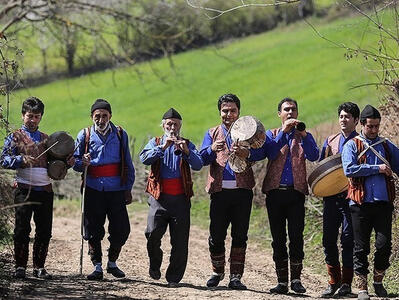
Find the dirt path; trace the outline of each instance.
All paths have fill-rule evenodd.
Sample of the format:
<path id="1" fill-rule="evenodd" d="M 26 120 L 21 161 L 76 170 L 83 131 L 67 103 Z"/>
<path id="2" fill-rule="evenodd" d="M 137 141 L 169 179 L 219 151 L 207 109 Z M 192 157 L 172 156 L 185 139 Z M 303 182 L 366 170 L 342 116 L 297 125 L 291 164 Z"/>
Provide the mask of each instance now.
<path id="1" fill-rule="evenodd" d="M 235 291 L 227 289 L 228 279 L 222 281 L 220 287 L 212 290 L 206 288 L 205 283 L 210 273 L 210 261 L 208 253 L 207 242 L 208 235 L 207 231 L 194 226 L 191 227 L 188 266 L 184 277 L 179 288 L 168 288 L 163 276 L 159 281 L 152 280 L 148 275 L 148 262 L 146 250 L 146 241 L 143 233 L 146 221 L 146 213 L 140 212 L 131 216 L 131 223 L 132 231 L 128 241 L 122 251 L 118 264 L 127 275 L 126 279 L 118 280 L 107 274 L 102 282 L 90 282 L 78 275 L 79 266 L 80 228 L 79 217 L 74 218 L 58 217 L 54 219 L 53 235 L 47 262 L 48 270 L 56 277 L 51 281 L 45 281 L 36 279 L 31 276 L 31 269 L 28 268 L 28 278 L 23 281 L 17 281 L 10 277 L 6 278 L 9 282 L 8 292 L 3 298 L 16 299 L 89 299 L 120 298 L 131 299 L 284 299 L 316 297 L 324 287 L 323 279 L 316 275 L 312 275 L 305 269 L 302 281 L 308 290 L 306 295 L 297 296 L 293 294 L 285 296 L 269 294 L 269 290 L 275 283 L 275 274 L 270 252 L 259 247 L 253 243 L 249 242 L 245 272 L 243 281 L 248 287 L 248 291 Z M 164 236 L 163 247 L 165 251 L 164 262 L 161 271 L 164 276 L 169 258 L 169 236 Z M 85 242 L 85 251 L 83 271 L 86 276 L 92 269 L 87 253 L 87 245 Z M 105 250 L 108 245 L 108 241 L 104 240 L 102 245 Z M 12 271 L 12 267 L 9 262 L 5 268 Z"/>

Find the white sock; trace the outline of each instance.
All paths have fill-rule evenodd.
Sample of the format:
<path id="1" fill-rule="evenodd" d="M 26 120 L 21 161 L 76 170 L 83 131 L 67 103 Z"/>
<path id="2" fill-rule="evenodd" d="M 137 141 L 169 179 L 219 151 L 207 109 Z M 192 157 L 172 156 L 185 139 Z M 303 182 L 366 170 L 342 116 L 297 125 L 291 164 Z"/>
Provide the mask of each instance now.
<path id="1" fill-rule="evenodd" d="M 110 268 L 116 268 L 117 266 L 116 262 L 108 261 L 107 267 Z"/>

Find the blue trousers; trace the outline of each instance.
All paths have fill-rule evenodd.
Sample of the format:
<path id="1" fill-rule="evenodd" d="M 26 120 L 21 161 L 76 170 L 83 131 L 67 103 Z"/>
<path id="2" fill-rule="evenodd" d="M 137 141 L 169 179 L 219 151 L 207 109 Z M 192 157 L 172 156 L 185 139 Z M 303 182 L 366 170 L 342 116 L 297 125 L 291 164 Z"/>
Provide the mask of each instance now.
<path id="1" fill-rule="evenodd" d="M 325 260 L 328 265 L 335 266 L 339 266 L 339 252 L 337 244 L 340 226 L 341 228 L 341 236 L 340 240 L 342 252 L 342 265 L 347 268 L 353 268 L 353 253 L 354 243 L 352 223 L 351 215 L 349 205 L 349 200 L 345 199 L 344 193 L 324 198 L 323 205 L 323 244 L 325 256 Z"/>

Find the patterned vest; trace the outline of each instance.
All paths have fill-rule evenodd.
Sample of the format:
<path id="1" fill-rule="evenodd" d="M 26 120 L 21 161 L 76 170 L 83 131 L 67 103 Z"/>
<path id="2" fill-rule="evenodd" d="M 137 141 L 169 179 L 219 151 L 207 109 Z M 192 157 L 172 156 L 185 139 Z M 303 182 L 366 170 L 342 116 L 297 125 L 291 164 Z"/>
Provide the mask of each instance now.
<path id="1" fill-rule="evenodd" d="M 308 194 L 308 187 L 307 182 L 305 157 L 303 148 L 300 144 L 302 137 L 299 131 L 295 130 L 294 136 L 292 140 L 290 150 L 288 145 L 283 146 L 280 151 L 276 159 L 268 161 L 267 172 L 263 182 L 262 190 L 265 195 L 268 191 L 279 188 L 281 177 L 288 153 L 289 151 L 291 155 L 292 170 L 294 182 L 294 189 L 306 195 Z M 281 130 L 281 128 L 277 128 L 270 130 L 275 138 Z"/>
<path id="2" fill-rule="evenodd" d="M 211 194 L 216 192 L 220 192 L 222 189 L 223 172 L 227 162 L 229 154 L 229 151 L 226 146 L 224 150 L 216 153 L 216 160 L 211 163 L 209 170 L 206 191 Z M 252 168 L 248 167 L 244 172 L 240 173 L 235 173 L 237 187 L 251 190 L 255 186 L 255 182 L 253 173 Z M 212 141 L 220 140 L 224 140 L 225 136 L 221 125 L 209 129 L 209 133 L 212 138 Z"/>
<path id="3" fill-rule="evenodd" d="M 146 189 L 145 191 L 153 197 L 158 200 L 160 196 L 162 189 L 160 177 L 161 170 L 161 159 L 159 159 L 151 165 L 151 170 L 148 179 Z M 194 194 L 193 191 L 193 184 L 191 176 L 191 171 L 188 162 L 181 158 L 180 163 L 180 171 L 183 185 L 184 193 L 189 201 Z M 161 137 L 156 137 L 155 139 L 156 145 L 160 145 Z M 189 143 L 189 140 L 185 139 L 186 142 Z"/>
<path id="4" fill-rule="evenodd" d="M 336 134 L 330 135 L 327 139 L 327 146 L 325 152 L 325 157 L 323 158 L 327 158 L 328 157 L 339 153 L 339 148 L 341 132 Z"/>
<path id="5" fill-rule="evenodd" d="M 365 177 L 350 177 L 349 180 L 348 198 L 360 205 L 363 203 L 364 199 L 365 191 L 364 187 Z M 395 199 L 395 186 L 393 178 L 390 178 L 384 174 L 385 178 L 386 185 L 389 201 L 393 202 Z M 356 138 L 352 139 L 355 143 L 357 148 L 357 156 L 364 150 L 364 146 L 363 142 Z M 382 144 L 384 148 L 385 152 L 385 157 L 389 163 L 391 161 L 390 156 L 389 150 L 386 142 L 384 141 Z M 359 159 L 359 164 L 366 164 L 366 153 L 361 157 Z"/>
<path id="6" fill-rule="evenodd" d="M 35 143 L 22 129 L 17 129 L 13 134 L 13 141 L 17 148 L 18 153 L 24 155 L 28 155 L 36 157 L 44 151 L 46 150 L 46 146 L 45 142 L 48 137 L 45 133 L 40 132 L 41 136 L 41 140 L 39 143 Z M 43 154 L 37 161 L 37 162 L 32 165 L 32 167 L 36 167 L 47 168 L 47 154 Z"/>

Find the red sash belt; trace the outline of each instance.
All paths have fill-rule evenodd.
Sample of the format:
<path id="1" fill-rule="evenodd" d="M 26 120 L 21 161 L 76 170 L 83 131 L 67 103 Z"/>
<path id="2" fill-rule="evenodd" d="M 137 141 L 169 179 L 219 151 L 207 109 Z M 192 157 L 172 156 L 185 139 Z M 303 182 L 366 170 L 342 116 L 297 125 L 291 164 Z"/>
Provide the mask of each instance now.
<path id="1" fill-rule="evenodd" d="M 184 194 L 184 192 L 183 183 L 181 178 L 164 178 L 166 179 L 161 179 L 161 189 L 162 193 L 168 194 L 171 195 L 177 195 Z"/>
<path id="2" fill-rule="evenodd" d="M 121 175 L 120 164 L 118 163 L 113 163 L 115 164 L 110 164 L 95 166 L 91 166 L 91 164 L 88 168 L 88 175 L 92 176 L 93 177 L 106 177 L 119 176 Z"/>

